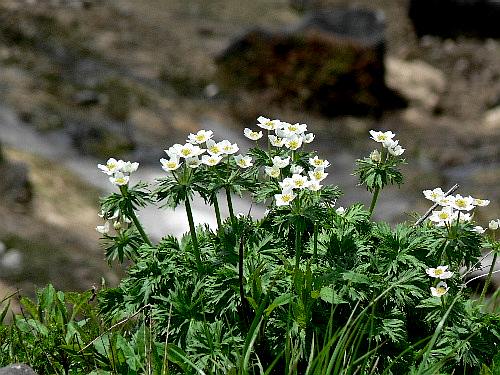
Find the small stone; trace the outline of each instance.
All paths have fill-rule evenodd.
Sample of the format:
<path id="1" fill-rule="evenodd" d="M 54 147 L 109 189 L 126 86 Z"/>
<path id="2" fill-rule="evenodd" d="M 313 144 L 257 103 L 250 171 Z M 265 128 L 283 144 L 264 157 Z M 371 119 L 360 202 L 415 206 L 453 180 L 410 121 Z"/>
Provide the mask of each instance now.
<path id="1" fill-rule="evenodd" d="M 498 106 L 487 111 L 484 115 L 483 120 L 483 124 L 485 128 L 490 129 L 500 129 L 500 106 Z"/>
<path id="2" fill-rule="evenodd" d="M 37 374 L 33 369 L 28 366 L 24 364 L 13 364 L 11 365 L 6 367 L 0 368 L 0 375 L 37 375 Z"/>
<path id="3" fill-rule="evenodd" d="M 19 271 L 22 267 L 22 255 L 20 251 L 16 249 L 10 249 L 10 250 L 6 252 L 0 260 L 0 263 L 1 267 L 10 271 Z"/>

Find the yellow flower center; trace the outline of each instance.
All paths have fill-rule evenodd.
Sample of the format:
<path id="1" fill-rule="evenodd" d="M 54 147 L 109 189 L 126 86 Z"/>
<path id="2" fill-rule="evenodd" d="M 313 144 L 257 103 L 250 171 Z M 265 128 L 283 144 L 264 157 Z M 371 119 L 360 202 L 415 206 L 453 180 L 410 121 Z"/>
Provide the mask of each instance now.
<path id="1" fill-rule="evenodd" d="M 465 200 L 461 199 L 457 199 L 459 200 L 455 200 L 457 201 L 455 202 L 458 207 L 465 207 L 466 205 L 466 204 Z"/>
<path id="2" fill-rule="evenodd" d="M 185 148 L 181 150 L 181 154 L 184 156 L 187 156 L 191 154 L 191 150 L 187 148 Z"/>
<path id="3" fill-rule="evenodd" d="M 440 294 L 441 295 L 446 293 L 446 289 L 443 287 L 437 287 L 436 290 L 437 294 Z"/>
<path id="4" fill-rule="evenodd" d="M 322 173 L 318 171 L 316 172 L 314 172 L 313 175 L 315 179 L 321 179 L 322 175 Z"/>
<path id="5" fill-rule="evenodd" d="M 203 135 L 198 135 L 197 134 L 196 139 L 198 142 L 202 142 L 205 138 L 205 136 Z"/>
<path id="6" fill-rule="evenodd" d="M 212 146 L 209 150 L 213 153 L 219 153 L 220 151 L 220 149 L 216 146 Z"/>
<path id="7" fill-rule="evenodd" d="M 297 148 L 298 146 L 298 141 L 293 140 L 293 141 L 290 142 L 290 148 Z"/>
<path id="8" fill-rule="evenodd" d="M 177 164 L 176 162 L 167 162 L 166 164 L 167 168 L 175 168 Z"/>
<path id="9" fill-rule="evenodd" d="M 434 273 L 436 274 L 434 275 L 439 275 L 443 274 L 444 271 L 440 269 L 436 269 Z"/>
<path id="10" fill-rule="evenodd" d="M 379 140 L 383 141 L 388 139 L 388 137 L 384 134 L 382 134 L 377 137 L 378 139 Z"/>
<path id="11" fill-rule="evenodd" d="M 291 200 L 291 196 L 289 195 L 284 195 L 283 194 L 282 199 L 284 202 L 289 202 Z"/>
<path id="12" fill-rule="evenodd" d="M 449 217 L 448 213 L 444 212 L 440 212 L 438 216 L 439 216 L 439 218 L 444 220 L 449 218 Z"/>

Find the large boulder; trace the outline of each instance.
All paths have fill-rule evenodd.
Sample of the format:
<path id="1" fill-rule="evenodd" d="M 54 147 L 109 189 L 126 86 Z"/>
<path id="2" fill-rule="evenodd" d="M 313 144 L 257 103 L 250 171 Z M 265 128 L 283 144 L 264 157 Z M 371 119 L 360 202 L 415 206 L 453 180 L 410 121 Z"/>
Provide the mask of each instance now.
<path id="1" fill-rule="evenodd" d="M 384 110 L 403 106 L 406 102 L 385 85 L 385 70 L 384 63 L 385 41 L 384 37 L 385 21 L 382 13 L 358 8 L 335 8 L 315 11 L 306 15 L 300 23 L 290 28 L 274 31 L 257 28 L 249 31 L 233 42 L 216 60 L 222 85 L 227 89 L 242 87 L 248 90 L 266 91 L 267 97 L 276 102 L 292 102 L 298 107 L 317 111 L 326 115 L 352 114 L 356 115 L 379 114 Z"/>
<path id="2" fill-rule="evenodd" d="M 14 364 L 6 367 L 0 368 L 0 375 L 37 375 L 37 373 L 32 369 L 28 366 L 24 364 Z"/>
<path id="3" fill-rule="evenodd" d="M 490 38 L 496 38 L 500 37 L 500 0 L 410 0 L 409 16 L 415 28 L 417 36 L 430 35 L 436 35 L 442 37 L 455 37 L 459 35 L 463 35 Z"/>

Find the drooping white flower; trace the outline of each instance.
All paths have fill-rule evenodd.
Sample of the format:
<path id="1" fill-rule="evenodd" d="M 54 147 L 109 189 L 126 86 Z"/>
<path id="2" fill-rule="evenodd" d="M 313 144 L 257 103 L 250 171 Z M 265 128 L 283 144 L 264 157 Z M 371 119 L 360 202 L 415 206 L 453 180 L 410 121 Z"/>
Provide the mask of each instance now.
<path id="1" fill-rule="evenodd" d="M 437 202 L 441 199 L 445 197 L 445 194 L 440 187 L 439 189 L 439 187 L 432 190 L 424 190 L 423 193 L 426 199 L 433 201 L 433 202 Z"/>
<path id="2" fill-rule="evenodd" d="M 257 126 L 267 130 L 275 130 L 281 127 L 281 121 L 277 119 L 273 120 L 271 120 L 262 116 L 261 116 L 257 118 L 258 123 Z"/>
<path id="3" fill-rule="evenodd" d="M 500 219 L 496 220 L 491 220 L 489 223 L 488 228 L 493 231 L 496 231 L 500 226 Z"/>
<path id="4" fill-rule="evenodd" d="M 248 128 L 246 128 L 245 127 L 244 132 L 245 137 L 251 140 L 256 141 L 261 138 L 262 138 L 263 134 L 262 131 L 258 131 L 258 132 L 252 130 Z"/>
<path id="5" fill-rule="evenodd" d="M 339 215 L 343 215 L 346 211 L 344 207 L 341 206 L 336 209 L 336 213 Z"/>
<path id="6" fill-rule="evenodd" d="M 277 147 L 282 147 L 284 144 L 286 139 L 278 137 L 273 135 L 269 135 L 269 139 L 272 146 Z"/>
<path id="7" fill-rule="evenodd" d="M 286 190 L 279 194 L 275 194 L 276 206 L 282 206 L 289 205 L 291 201 L 295 198 L 295 196 L 291 190 Z"/>
<path id="8" fill-rule="evenodd" d="M 114 184 L 114 185 L 121 186 L 128 184 L 129 180 L 129 176 L 125 175 L 121 172 L 116 172 L 113 176 L 109 178 L 110 182 Z"/>
<path id="9" fill-rule="evenodd" d="M 109 158 L 106 163 L 106 165 L 98 164 L 98 168 L 104 173 L 108 175 L 112 175 L 115 173 L 120 171 L 124 164 L 123 160 L 117 160 L 114 158 Z"/>
<path id="10" fill-rule="evenodd" d="M 168 150 L 164 150 L 164 151 L 170 159 L 175 158 L 179 158 L 179 155 L 176 149 L 172 145 Z"/>
<path id="11" fill-rule="evenodd" d="M 397 145 L 393 147 L 389 147 L 388 150 L 389 154 L 390 154 L 394 156 L 399 156 L 403 154 L 404 152 L 406 150 L 399 145 Z"/>
<path id="12" fill-rule="evenodd" d="M 186 165 L 190 168 L 194 168 L 192 169 L 199 167 L 200 163 L 201 165 L 201 160 L 197 156 L 195 157 L 187 158 L 186 161 Z"/>
<path id="13" fill-rule="evenodd" d="M 124 162 L 123 167 L 122 165 L 121 171 L 125 173 L 129 173 L 129 174 L 134 172 L 137 171 L 139 164 L 138 162 L 134 162 L 126 161 L 128 162 Z"/>
<path id="14" fill-rule="evenodd" d="M 320 181 L 316 180 L 310 180 L 307 185 L 307 189 L 311 191 L 318 191 L 324 186 L 320 184 Z"/>
<path id="15" fill-rule="evenodd" d="M 478 232 L 476 233 L 483 234 L 486 230 L 481 226 L 475 226 L 473 229 L 473 231 Z"/>
<path id="16" fill-rule="evenodd" d="M 452 207 L 445 207 L 441 210 L 434 210 L 429 218 L 432 222 L 436 223 L 437 226 L 444 226 L 445 224 L 449 224 L 457 218 L 457 214 L 453 209 Z"/>
<path id="17" fill-rule="evenodd" d="M 304 171 L 303 167 L 299 166 L 300 165 L 293 164 L 290 168 L 290 173 L 295 174 L 300 174 Z"/>
<path id="18" fill-rule="evenodd" d="M 398 140 L 394 140 L 390 138 L 389 138 L 386 140 L 381 142 L 383 147 L 386 148 L 394 148 L 398 146 L 399 145 L 399 141 Z"/>
<path id="19" fill-rule="evenodd" d="M 375 162 L 378 163 L 381 161 L 381 153 L 377 150 L 373 150 L 370 154 L 370 159 Z"/>
<path id="20" fill-rule="evenodd" d="M 308 178 L 305 176 L 299 174 L 295 174 L 291 176 L 292 183 L 292 187 L 295 189 L 303 189 L 307 188 L 308 184 Z"/>
<path id="21" fill-rule="evenodd" d="M 210 155 L 202 155 L 202 157 L 201 162 L 206 165 L 209 166 L 214 166 L 218 164 L 222 160 L 222 156 L 217 154 L 211 155 L 213 154 L 208 154 Z"/>
<path id="22" fill-rule="evenodd" d="M 224 154 L 229 155 L 236 153 L 239 149 L 238 145 L 236 143 L 232 144 L 231 143 L 231 142 L 227 140 L 223 140 L 218 144 Z"/>
<path id="23" fill-rule="evenodd" d="M 280 177 L 281 171 L 278 167 L 274 166 L 265 166 L 265 173 L 271 177 L 274 178 Z"/>
<path id="24" fill-rule="evenodd" d="M 323 180 L 327 177 L 328 173 L 325 173 L 323 168 L 318 167 L 313 170 L 315 171 L 309 171 L 308 173 L 311 180 L 314 180 L 319 182 Z"/>
<path id="25" fill-rule="evenodd" d="M 108 221 L 107 221 L 102 225 L 98 226 L 95 228 L 98 233 L 103 234 L 107 234 L 109 232 L 110 226 Z"/>
<path id="26" fill-rule="evenodd" d="M 475 206 L 482 207 L 489 205 L 490 201 L 489 200 L 485 200 L 477 198 L 474 198 L 474 202 L 473 203 Z"/>
<path id="27" fill-rule="evenodd" d="M 442 281 L 438 283 L 436 287 L 430 287 L 432 296 L 436 297 L 440 297 L 444 295 L 448 292 L 449 288 L 445 282 Z"/>
<path id="28" fill-rule="evenodd" d="M 290 161 L 290 157 L 282 158 L 278 157 L 280 156 L 276 156 L 272 158 L 273 167 L 274 166 L 281 169 L 286 167 L 288 166 Z"/>
<path id="29" fill-rule="evenodd" d="M 386 132 L 370 130 L 369 132 L 371 136 L 371 139 L 375 140 L 377 142 L 382 143 L 392 139 L 393 137 L 394 139 L 395 134 L 390 131 L 386 131 Z"/>
<path id="30" fill-rule="evenodd" d="M 213 137 L 213 131 L 209 130 L 199 130 L 196 134 L 190 133 L 188 137 L 188 142 L 194 144 L 200 144 L 205 143 L 205 142 Z"/>
<path id="31" fill-rule="evenodd" d="M 309 133 L 305 134 L 305 133 L 302 135 L 303 143 L 307 144 L 311 143 L 315 139 L 315 135 L 313 133 Z"/>
<path id="32" fill-rule="evenodd" d="M 286 139 L 285 142 L 285 147 L 291 150 L 296 150 L 302 146 L 302 137 L 296 136 L 298 135 L 294 135 L 291 137 Z"/>
<path id="33" fill-rule="evenodd" d="M 474 199 L 471 197 L 463 197 L 459 194 L 455 196 L 450 197 L 451 199 L 451 206 L 456 209 L 458 210 L 465 211 L 469 211 L 473 209 L 474 207 L 474 203 L 473 205 Z"/>
<path id="34" fill-rule="evenodd" d="M 316 168 L 326 168 L 330 166 L 330 165 L 329 161 L 325 159 L 321 159 L 317 156 L 314 156 L 314 158 L 309 158 L 309 164 Z"/>
<path id="35" fill-rule="evenodd" d="M 253 159 L 249 156 L 248 155 L 246 156 L 239 154 L 241 155 L 234 156 L 236 163 L 239 167 L 245 169 L 250 167 L 253 165 L 252 160 Z"/>
<path id="36" fill-rule="evenodd" d="M 448 271 L 448 267 L 447 265 L 445 266 L 439 266 L 436 268 L 430 268 L 426 269 L 426 273 L 431 277 L 438 278 L 442 280 L 451 278 L 452 277 L 454 273 L 450 271 Z"/>
<path id="37" fill-rule="evenodd" d="M 293 188 L 293 183 L 292 178 L 288 177 L 284 179 L 282 180 L 284 181 L 280 181 L 279 184 L 281 188 L 283 191 L 288 190 L 294 189 Z"/>
<path id="38" fill-rule="evenodd" d="M 187 143 L 183 145 L 177 144 L 173 145 L 173 147 L 177 153 L 178 156 L 185 159 L 195 157 L 200 155 L 204 153 L 206 149 L 201 149 L 199 146 L 191 144 L 192 143 Z"/>
<path id="39" fill-rule="evenodd" d="M 294 132 L 288 130 L 288 127 L 292 125 L 283 121 L 281 124 L 281 127 L 275 130 L 275 132 L 277 136 L 285 139 L 285 140 L 292 137 L 296 135 Z"/>
<path id="40" fill-rule="evenodd" d="M 162 164 L 162 169 L 168 172 L 169 171 L 173 171 L 179 168 L 181 164 L 179 161 L 180 161 L 179 157 L 173 157 L 168 160 L 163 158 L 160 159 L 160 163 Z"/>

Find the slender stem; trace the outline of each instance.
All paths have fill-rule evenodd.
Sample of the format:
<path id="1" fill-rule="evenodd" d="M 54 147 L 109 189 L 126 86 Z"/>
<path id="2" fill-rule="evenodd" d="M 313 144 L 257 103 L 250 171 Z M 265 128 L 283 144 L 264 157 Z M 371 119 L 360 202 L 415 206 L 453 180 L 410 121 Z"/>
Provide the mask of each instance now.
<path id="1" fill-rule="evenodd" d="M 372 214 L 376 205 L 377 200 L 379 195 L 380 189 L 379 187 L 376 187 L 373 194 L 372 200 L 370 205 L 369 212 L 370 218 Z"/>
<path id="2" fill-rule="evenodd" d="M 189 224 L 191 236 L 192 240 L 193 248 L 195 255 L 198 268 L 199 272 L 202 268 L 202 264 L 199 247 L 196 234 L 196 231 L 193 218 L 191 206 L 188 198 L 186 198 L 185 201 L 185 206 Z"/>
<path id="3" fill-rule="evenodd" d="M 314 223 L 313 242 L 313 257 L 316 262 L 317 257 L 317 253 L 318 237 L 318 226 L 317 222 Z"/>
<path id="4" fill-rule="evenodd" d="M 299 223 L 297 223 L 295 229 L 295 271 L 296 273 L 299 268 L 299 264 L 301 255 L 301 235 L 302 237 L 301 229 Z"/>
<path id="5" fill-rule="evenodd" d="M 486 280 L 482 291 L 479 299 L 479 303 L 482 303 L 488 288 L 491 281 L 492 275 L 497 259 L 498 255 L 498 254 L 497 250 L 494 254 L 492 262 L 489 270 L 488 275 Z"/>
<path id="6" fill-rule="evenodd" d="M 235 222 L 235 217 L 233 207 L 230 190 L 228 186 L 225 187 L 225 188 L 227 203 L 229 211 L 230 217 L 232 224 L 236 223 Z"/>
<path id="7" fill-rule="evenodd" d="M 221 219 L 220 209 L 217 197 L 217 193 L 214 193 L 213 200 L 214 207 L 215 211 L 218 228 L 219 230 L 222 226 Z"/>
<path id="8" fill-rule="evenodd" d="M 139 221 L 134 211 L 132 209 L 130 213 L 130 218 L 133 222 L 136 228 L 146 244 L 150 245 L 148 246 L 153 246 L 152 243 L 149 238 L 145 232 L 143 227 Z M 123 185 L 119 187 L 123 197 L 126 198 L 128 197 L 128 191 L 126 186 Z"/>

